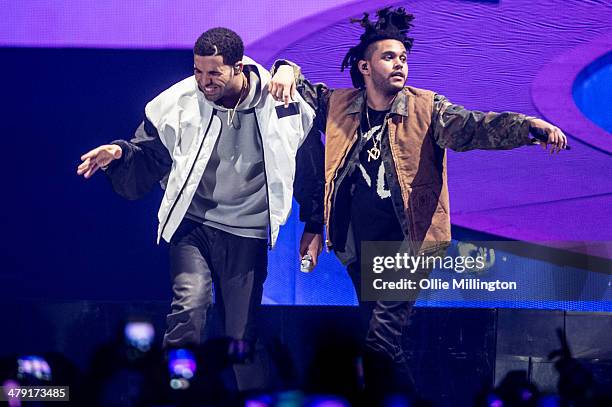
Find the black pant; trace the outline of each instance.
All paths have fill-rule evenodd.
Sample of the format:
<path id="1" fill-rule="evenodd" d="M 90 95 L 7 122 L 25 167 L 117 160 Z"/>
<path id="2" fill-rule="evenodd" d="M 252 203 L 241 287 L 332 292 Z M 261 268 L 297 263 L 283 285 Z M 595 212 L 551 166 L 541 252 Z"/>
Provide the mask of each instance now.
<path id="1" fill-rule="evenodd" d="M 221 335 L 250 342 L 254 349 L 257 337 L 256 326 L 257 313 L 261 303 L 264 282 L 267 275 L 267 240 L 241 237 L 184 218 L 170 242 L 170 268 L 172 280 L 173 298 L 171 306 L 171 312 L 167 317 L 167 328 L 164 338 L 164 347 L 180 347 L 200 344 L 207 317 L 207 312 L 213 302 L 213 282 L 215 302 L 223 318 Z M 234 366 L 238 389 L 243 390 L 263 387 L 265 383 L 264 372 L 257 366 L 259 358 L 256 354 L 254 362 Z"/>
<path id="2" fill-rule="evenodd" d="M 403 348 L 402 337 L 410 322 L 414 301 L 361 301 L 361 283 L 360 260 L 349 265 L 347 269 L 356 291 L 359 301 L 361 329 L 360 337 L 364 338 L 363 347 L 364 376 L 367 393 L 378 404 L 384 395 L 394 393 L 407 393 L 412 395 L 415 393 L 414 382 L 409 365 L 409 361 Z"/>

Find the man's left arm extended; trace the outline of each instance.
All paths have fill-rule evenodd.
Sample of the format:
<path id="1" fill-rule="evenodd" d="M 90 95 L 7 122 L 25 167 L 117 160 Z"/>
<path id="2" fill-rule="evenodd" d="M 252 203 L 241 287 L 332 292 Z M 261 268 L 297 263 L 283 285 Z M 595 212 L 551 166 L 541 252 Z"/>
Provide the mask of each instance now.
<path id="1" fill-rule="evenodd" d="M 510 149 L 526 145 L 541 144 L 545 149 L 551 144 L 551 153 L 567 148 L 567 138 L 559 128 L 543 120 L 518 113 L 508 112 L 497 113 L 493 112 L 484 112 L 466 109 L 462 106 L 451 103 L 445 97 L 435 94 L 432 120 L 433 136 L 441 147 L 459 151 L 466 151 L 474 149 Z"/>

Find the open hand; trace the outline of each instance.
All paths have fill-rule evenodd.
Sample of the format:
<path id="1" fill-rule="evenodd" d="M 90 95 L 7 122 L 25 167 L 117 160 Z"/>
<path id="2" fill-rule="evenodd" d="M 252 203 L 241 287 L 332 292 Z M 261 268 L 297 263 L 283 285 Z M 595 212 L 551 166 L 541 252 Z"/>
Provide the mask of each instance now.
<path id="1" fill-rule="evenodd" d="M 113 144 L 108 145 L 102 145 L 86 153 L 81 156 L 82 163 L 77 167 L 77 174 L 82 175 L 87 179 L 91 177 L 98 169 L 108 166 L 112 161 L 121 158 L 122 154 L 122 150 L 120 146 Z"/>

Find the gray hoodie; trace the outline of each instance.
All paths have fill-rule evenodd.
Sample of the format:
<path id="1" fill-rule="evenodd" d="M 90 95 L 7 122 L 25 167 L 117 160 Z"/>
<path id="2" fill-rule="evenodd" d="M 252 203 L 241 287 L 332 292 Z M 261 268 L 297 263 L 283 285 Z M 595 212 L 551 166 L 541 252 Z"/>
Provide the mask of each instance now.
<path id="1" fill-rule="evenodd" d="M 253 108 L 260 102 L 262 95 L 261 82 L 255 68 L 245 65 L 245 74 L 248 75 L 250 86 L 249 95 L 238 105 L 231 124 L 227 124 L 231 116 L 230 109 L 215 104 L 216 115 L 212 119 L 220 121 L 221 130 L 196 192 L 185 216 L 192 220 L 239 236 L 266 239 L 269 220 L 268 214 L 262 145 Z"/>

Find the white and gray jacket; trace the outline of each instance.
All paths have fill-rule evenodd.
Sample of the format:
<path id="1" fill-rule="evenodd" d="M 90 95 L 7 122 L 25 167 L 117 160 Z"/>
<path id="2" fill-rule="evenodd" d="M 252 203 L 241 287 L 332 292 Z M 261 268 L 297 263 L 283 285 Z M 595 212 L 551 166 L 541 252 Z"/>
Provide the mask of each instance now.
<path id="1" fill-rule="evenodd" d="M 169 242 L 187 212 L 205 169 L 221 129 L 217 120 L 211 120 L 216 111 L 213 104 L 205 99 L 197 84 L 196 79 L 192 76 L 177 83 L 163 92 L 146 105 L 144 120 L 130 141 L 120 140 L 112 141 L 122 147 L 123 153 L 122 158 L 111 163 L 106 171 L 116 192 L 129 199 L 138 199 L 150 190 L 155 183 L 162 181 L 165 191 L 158 214 L 159 225 L 157 242 L 162 238 Z M 257 123 L 257 130 L 262 143 L 270 225 L 269 244 L 271 248 L 275 245 L 280 226 L 286 222 L 291 210 L 297 151 L 311 129 L 315 112 L 297 93 L 295 102 L 285 109 L 282 102 L 276 102 L 267 92 L 267 85 L 271 78 L 269 72 L 249 58 L 244 56 L 243 63 L 257 69 L 264 94 L 254 110 Z"/>

